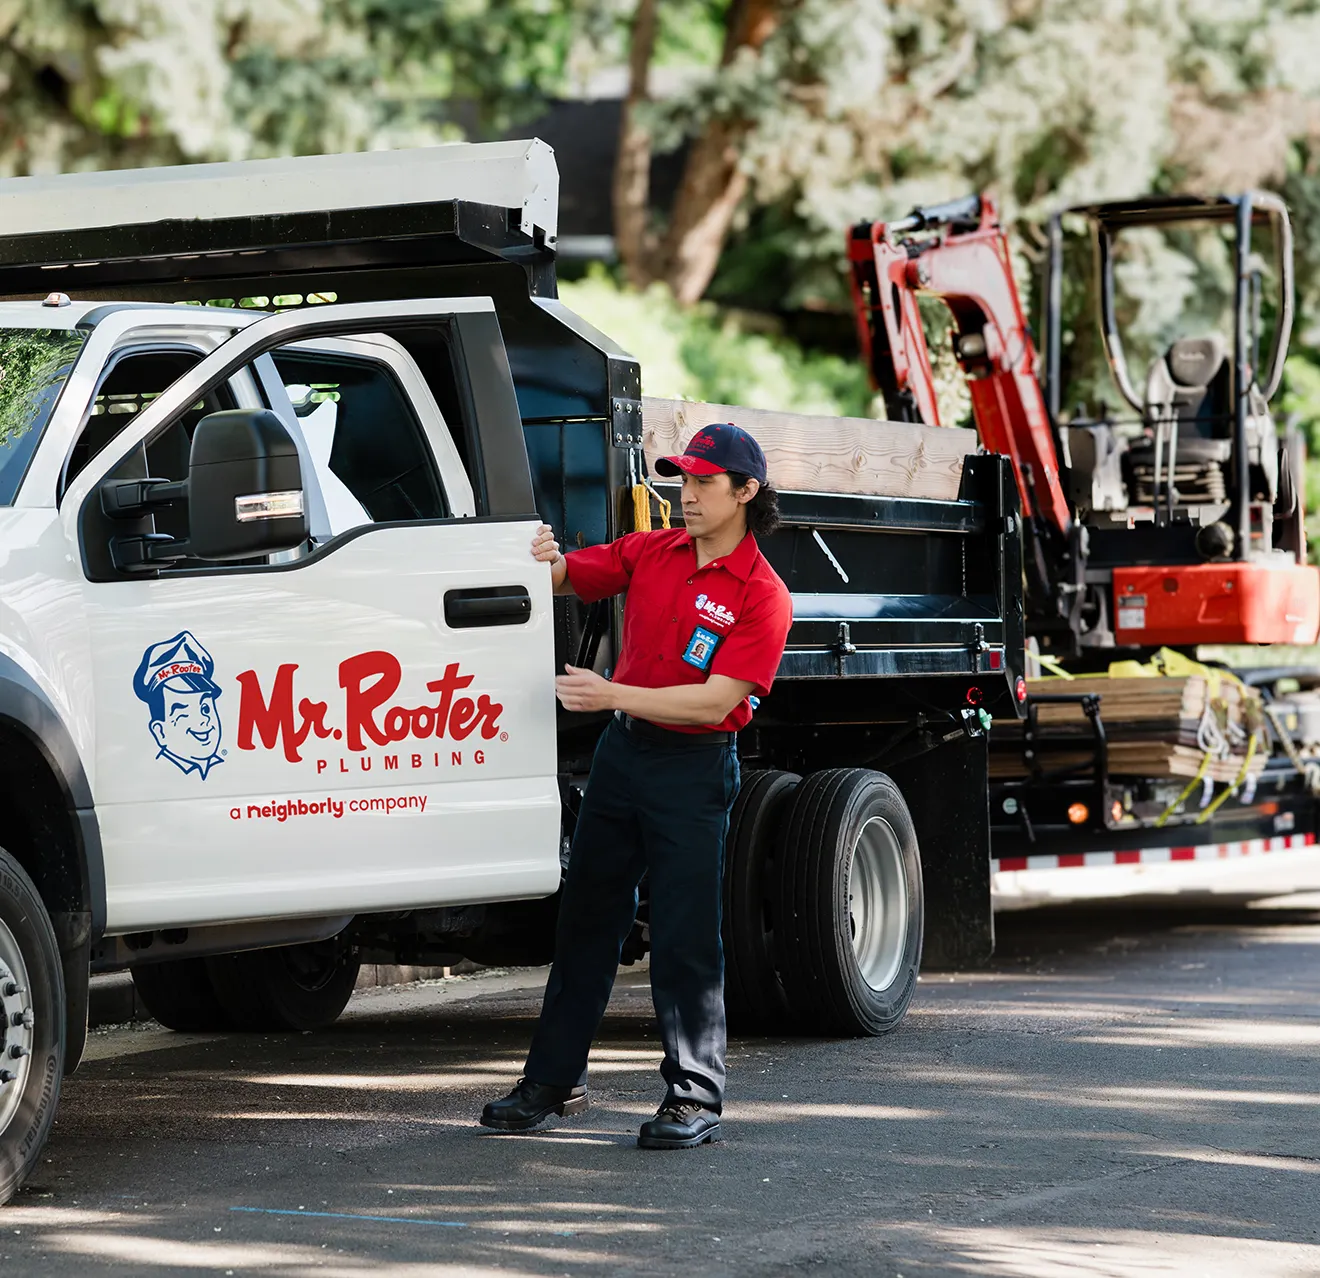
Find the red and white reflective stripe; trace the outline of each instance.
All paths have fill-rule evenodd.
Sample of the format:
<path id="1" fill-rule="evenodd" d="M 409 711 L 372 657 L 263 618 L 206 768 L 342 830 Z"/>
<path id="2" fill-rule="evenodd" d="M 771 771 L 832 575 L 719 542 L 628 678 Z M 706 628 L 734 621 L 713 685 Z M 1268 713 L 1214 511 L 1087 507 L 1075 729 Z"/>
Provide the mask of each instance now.
<path id="1" fill-rule="evenodd" d="M 993 858 L 991 864 L 992 872 L 1198 861 L 1211 861 L 1259 855 L 1314 846 L 1317 841 L 1315 833 L 1305 833 L 1239 842 L 1051 855 Z"/>

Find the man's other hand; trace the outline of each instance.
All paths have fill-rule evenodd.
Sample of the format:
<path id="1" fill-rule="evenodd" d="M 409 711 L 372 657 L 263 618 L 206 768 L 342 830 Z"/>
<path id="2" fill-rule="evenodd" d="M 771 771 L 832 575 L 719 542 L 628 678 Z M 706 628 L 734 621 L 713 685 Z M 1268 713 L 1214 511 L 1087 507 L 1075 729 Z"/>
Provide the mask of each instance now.
<path id="1" fill-rule="evenodd" d="M 534 536 L 531 547 L 533 556 L 537 561 L 553 565 L 563 557 L 551 527 L 543 524 L 537 530 Z"/>
<path id="2" fill-rule="evenodd" d="M 555 684 L 556 696 L 566 710 L 588 712 L 615 709 L 615 688 L 613 684 L 592 671 L 565 664 L 566 674 L 556 677 Z"/>

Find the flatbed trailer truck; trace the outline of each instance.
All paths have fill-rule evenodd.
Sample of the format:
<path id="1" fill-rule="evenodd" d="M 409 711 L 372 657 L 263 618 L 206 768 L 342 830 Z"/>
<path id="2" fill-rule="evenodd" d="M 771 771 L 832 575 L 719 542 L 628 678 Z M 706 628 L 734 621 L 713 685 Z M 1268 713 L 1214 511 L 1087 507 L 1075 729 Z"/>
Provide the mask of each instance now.
<path id="1" fill-rule="evenodd" d="M 608 671 L 619 635 L 619 607 L 554 598 L 528 543 L 543 519 L 572 547 L 607 541 L 632 528 L 643 459 L 639 362 L 556 300 L 556 168 L 549 148 L 536 141 L 0 182 L 0 1112 L 0 1200 L 14 1193 L 46 1141 L 62 1080 L 83 1052 L 89 974 L 130 967 L 149 1008 L 174 1028 L 305 1029 L 330 1023 L 348 1000 L 360 962 L 546 962 L 578 802 L 602 719 L 556 709 L 551 674 L 566 660 Z M 1021 535 L 1012 471 L 1000 457 L 968 456 L 946 500 L 839 491 L 784 490 L 784 526 L 763 548 L 793 593 L 796 619 L 775 685 L 739 741 L 745 778 L 728 841 L 726 915 L 729 1008 L 741 1024 L 853 1034 L 892 1030 L 910 1003 L 921 962 L 974 964 L 992 951 L 985 723 L 1016 711 L 1023 673 Z"/>

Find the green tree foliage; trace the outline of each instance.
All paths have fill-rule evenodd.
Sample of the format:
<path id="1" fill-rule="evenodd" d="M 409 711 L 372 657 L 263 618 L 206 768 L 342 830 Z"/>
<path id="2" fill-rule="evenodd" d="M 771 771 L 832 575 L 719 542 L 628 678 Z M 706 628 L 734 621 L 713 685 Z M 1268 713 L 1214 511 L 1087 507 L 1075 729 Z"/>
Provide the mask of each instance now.
<path id="1" fill-rule="evenodd" d="M 515 124 L 601 66 L 626 66 L 639 15 L 651 11 L 655 28 L 632 68 L 635 183 L 619 190 L 620 235 L 630 279 L 667 279 L 684 299 L 707 295 L 768 310 L 844 305 L 843 233 L 858 218 L 892 216 L 920 203 L 989 189 L 1016 230 L 1024 281 L 1040 257 L 1039 221 L 1060 204 L 1163 190 L 1229 191 L 1256 184 L 1281 189 L 1296 210 L 1302 335 L 1320 310 L 1320 6 L 1318 0 L 785 0 L 150 0 L 0 0 L 0 175 L 402 145 L 490 133 Z M 1134 340 L 1163 338 L 1168 300 L 1190 283 L 1185 264 L 1152 252 L 1148 285 L 1131 278 Z M 684 143 L 689 161 L 677 199 L 656 218 L 647 213 L 649 156 Z M 686 91 L 654 100 L 644 78 L 663 63 L 688 68 Z"/>
<path id="2" fill-rule="evenodd" d="M 646 395 L 831 415 L 870 416 L 872 396 L 861 364 L 831 355 L 806 352 L 780 335 L 761 317 L 718 309 L 710 303 L 681 307 L 663 285 L 656 282 L 643 292 L 621 287 L 599 266 L 582 281 L 561 284 L 561 297 L 570 308 L 642 359 L 642 390 Z"/>
<path id="3" fill-rule="evenodd" d="M 1320 292 L 1319 179 L 1315 159 L 1320 131 L 1320 0 L 785 0 L 661 0 L 647 65 L 680 62 L 691 68 L 690 88 L 666 101 L 640 101 L 637 114 L 654 150 L 733 139 L 737 178 L 709 171 L 722 161 L 711 149 L 674 207 L 698 236 L 735 237 L 714 288 L 772 307 L 841 302 L 840 233 L 859 217 L 893 215 L 921 202 L 992 187 L 1008 217 L 1030 225 L 1061 203 L 1176 188 L 1214 190 L 1273 184 L 1311 213 L 1300 237 L 1307 301 Z M 601 65 L 625 65 L 634 16 L 649 0 L 17 0 L 0 0 L 0 174 L 402 145 L 489 132 L 518 121 Z"/>
<path id="4" fill-rule="evenodd" d="M 1208 191 L 1300 184 L 1307 148 L 1319 128 L 1320 63 L 1307 52 L 1320 45 L 1320 2 L 1302 0 L 1038 0 L 800 0 L 759 56 L 670 113 L 699 126 L 703 111 L 742 110 L 756 117 L 742 160 L 752 179 L 743 217 L 753 230 L 774 229 L 780 270 L 768 270 L 769 245 L 757 244 L 767 296 L 776 280 L 786 282 L 781 302 L 839 301 L 839 234 L 857 218 L 895 216 L 918 204 L 990 188 L 1008 219 L 1034 225 L 1059 205 L 1173 189 Z"/>
<path id="5" fill-rule="evenodd" d="M 616 15 L 606 0 L 240 0 L 0 0 L 0 175 L 352 150 L 453 140 L 468 131 L 489 132 L 532 113 L 593 60 L 593 47 L 607 48 Z"/>

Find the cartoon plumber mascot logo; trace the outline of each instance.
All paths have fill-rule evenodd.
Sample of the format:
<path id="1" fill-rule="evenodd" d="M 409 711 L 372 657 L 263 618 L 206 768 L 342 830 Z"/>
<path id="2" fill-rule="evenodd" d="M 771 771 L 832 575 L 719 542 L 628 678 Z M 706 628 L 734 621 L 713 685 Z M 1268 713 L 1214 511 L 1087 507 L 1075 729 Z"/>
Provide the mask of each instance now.
<path id="1" fill-rule="evenodd" d="M 190 632 L 184 631 L 170 639 L 147 648 L 134 677 L 134 692 L 148 706 L 150 731 L 158 748 L 157 758 L 166 759 L 185 774 L 195 772 L 205 781 L 211 769 L 224 761 L 219 751 L 222 727 L 215 704 L 222 690 L 213 680 L 214 663 L 212 657 Z"/>

